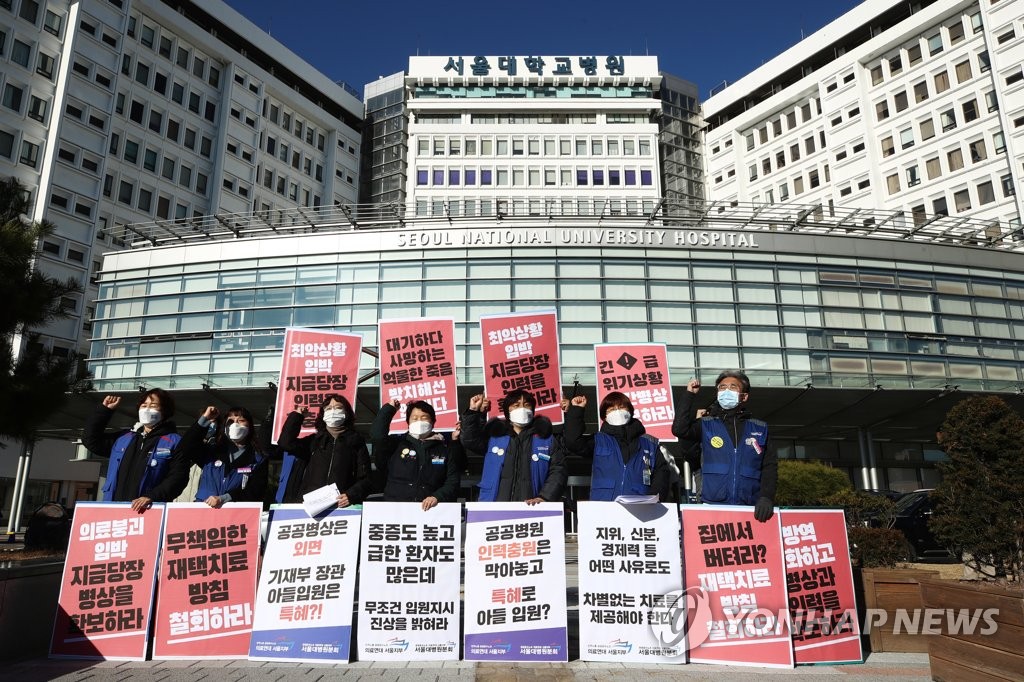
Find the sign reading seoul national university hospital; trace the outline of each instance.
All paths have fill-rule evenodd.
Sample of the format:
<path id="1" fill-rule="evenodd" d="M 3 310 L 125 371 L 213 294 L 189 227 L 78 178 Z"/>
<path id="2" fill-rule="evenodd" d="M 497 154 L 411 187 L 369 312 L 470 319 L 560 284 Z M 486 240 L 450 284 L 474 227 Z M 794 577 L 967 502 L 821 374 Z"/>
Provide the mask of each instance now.
<path id="1" fill-rule="evenodd" d="M 309 412 L 303 422 L 300 437 L 315 433 L 314 423 L 319 414 L 319 407 L 327 394 L 341 394 L 354 406 L 362 339 L 360 334 L 324 331 L 289 327 L 285 331 L 285 338 L 272 433 L 275 442 L 289 413 L 307 407 Z"/>
<path id="2" fill-rule="evenodd" d="M 547 417 L 556 425 L 563 423 L 563 414 L 560 407 L 561 387 L 557 317 L 554 311 L 530 312 L 488 315 L 480 317 L 480 324 L 485 394 L 491 401 L 489 417 L 503 416 L 500 403 L 509 392 L 518 389 L 525 389 L 531 392 L 536 400 L 535 414 Z"/>
<path id="3" fill-rule="evenodd" d="M 395 414 L 390 427 L 390 433 L 404 433 L 408 428 L 405 412 L 407 402 L 422 400 L 432 405 L 436 414 L 435 431 L 452 431 L 458 419 L 458 410 L 456 386 L 456 362 L 454 332 L 454 318 L 416 318 L 418 319 L 379 320 L 380 386 L 382 404 L 398 398 L 401 402 L 401 409 Z"/>
<path id="4" fill-rule="evenodd" d="M 584 78 L 619 77 L 652 79 L 659 76 L 658 59 L 653 56 L 611 55 L 554 56 L 488 55 L 448 55 L 444 56 L 410 56 L 409 77 L 425 79 L 461 79 L 488 78 L 499 81 L 515 78 L 520 80 L 543 78 Z"/>
<path id="5" fill-rule="evenodd" d="M 595 350 L 598 405 L 610 392 L 621 392 L 628 397 L 634 408 L 635 415 L 643 424 L 647 433 L 663 442 L 674 442 L 678 439 L 671 434 L 674 410 L 666 345 L 653 343 L 641 344 L 595 344 Z"/>
<path id="6" fill-rule="evenodd" d="M 52 657 L 100 658 L 120 660 L 145 660 L 157 569 L 157 560 L 164 518 L 164 505 L 157 503 L 140 515 L 127 504 L 80 502 L 75 505 L 72 529 L 61 582 L 61 587 L 50 652 Z"/>

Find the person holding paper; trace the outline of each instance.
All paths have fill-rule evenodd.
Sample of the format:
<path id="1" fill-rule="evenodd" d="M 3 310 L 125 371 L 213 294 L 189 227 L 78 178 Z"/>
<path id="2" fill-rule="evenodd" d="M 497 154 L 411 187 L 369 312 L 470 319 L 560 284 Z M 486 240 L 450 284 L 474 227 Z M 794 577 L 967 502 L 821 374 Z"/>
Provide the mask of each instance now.
<path id="1" fill-rule="evenodd" d="M 279 450 L 288 452 L 296 458 L 290 472 L 284 498 L 285 503 L 302 503 L 304 495 L 332 484 L 338 486 L 337 507 L 342 508 L 361 503 L 373 490 L 370 457 L 364 438 L 354 430 L 354 410 L 346 398 L 338 394 L 328 394 L 322 403 L 314 424 L 316 433 L 300 438 L 299 436 L 308 408 L 291 412 L 284 423 L 278 441 Z"/>
<path id="2" fill-rule="evenodd" d="M 173 421 L 175 402 L 170 393 L 156 387 L 141 393 L 137 404 L 138 422 L 134 429 L 107 434 L 105 430 L 122 398 L 108 394 L 87 423 L 83 435 L 83 445 L 97 456 L 109 457 L 108 471 L 102 493 L 104 501 L 131 502 L 133 511 L 144 512 L 154 502 L 170 502 L 183 492 L 188 483 L 191 463 L 185 451 L 179 446 L 181 438 Z"/>
<path id="3" fill-rule="evenodd" d="M 551 421 L 543 416 L 534 416 L 536 400 L 532 393 L 522 388 L 508 393 L 502 403 L 503 419 L 497 418 L 487 421 L 486 417 L 491 401 L 482 394 L 472 396 L 468 409 L 462 418 L 461 443 L 471 451 L 484 453 L 483 471 L 481 475 L 479 501 L 525 501 L 528 505 L 560 500 L 567 478 L 564 446 L 560 437 L 553 435 Z"/>
<path id="4" fill-rule="evenodd" d="M 590 497 L 591 501 L 613 501 L 621 495 L 656 495 L 661 500 L 667 500 L 670 473 L 668 464 L 660 451 L 658 439 L 646 433 L 645 427 L 635 416 L 634 408 L 628 396 L 616 391 L 606 395 L 599 405 L 598 413 L 602 423 L 598 432 L 592 435 L 585 434 L 585 408 L 588 402 L 586 396 L 578 395 L 572 398 L 566 412 L 564 434 L 566 448 L 570 453 L 593 459 L 592 479 Z"/>
<path id="5" fill-rule="evenodd" d="M 189 454 L 192 460 L 202 471 L 195 498 L 195 502 L 203 502 L 213 508 L 219 508 L 230 501 L 253 501 L 262 502 L 266 488 L 268 476 L 267 458 L 254 436 L 255 428 L 251 413 L 245 407 L 232 407 L 224 416 L 223 428 L 218 427 L 214 439 L 207 439 L 206 434 L 211 426 L 217 427 L 220 413 L 216 406 L 209 406 L 182 438 L 182 446 Z"/>
<path id="6" fill-rule="evenodd" d="M 398 398 L 381 407 L 370 429 L 378 482 L 377 489 L 383 489 L 384 501 L 421 502 L 424 512 L 442 502 L 452 502 L 457 499 L 459 488 L 459 470 L 447 440 L 440 434 L 434 432 L 436 417 L 434 407 L 425 401 L 412 401 L 406 405 L 407 433 L 400 435 L 389 435 L 389 427 L 400 406 Z"/>
<path id="7" fill-rule="evenodd" d="M 765 422 L 753 418 L 744 406 L 750 395 L 750 381 L 741 371 L 723 371 L 716 380 L 716 399 L 698 419 L 695 400 L 701 382 L 691 379 L 677 409 L 672 431 L 684 447 L 699 447 L 701 456 L 701 499 L 703 503 L 755 506 L 754 518 L 763 523 L 772 517 L 778 474 L 777 454 L 769 438 L 769 428 Z"/>

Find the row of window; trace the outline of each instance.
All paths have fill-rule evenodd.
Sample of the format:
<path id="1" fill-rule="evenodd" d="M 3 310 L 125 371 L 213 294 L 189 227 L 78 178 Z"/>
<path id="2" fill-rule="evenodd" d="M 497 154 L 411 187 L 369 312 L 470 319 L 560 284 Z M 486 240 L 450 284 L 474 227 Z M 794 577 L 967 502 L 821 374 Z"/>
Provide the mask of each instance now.
<path id="1" fill-rule="evenodd" d="M 768 144 L 770 140 L 777 139 L 783 135 L 783 122 L 786 122 L 786 132 L 791 131 L 813 120 L 814 117 L 822 113 L 820 100 L 816 98 L 797 105 L 784 114 L 781 114 L 770 122 L 765 122 L 755 129 L 745 133 L 746 150 L 751 151 L 758 145 Z M 713 146 L 712 155 L 718 153 L 719 149 Z M 725 147 L 731 146 L 731 140 L 726 140 Z M 800 115 L 800 122 L 796 121 L 798 111 Z M 811 113 L 813 104 L 816 113 Z M 771 129 L 771 137 L 769 137 L 769 129 Z"/>
<path id="2" fill-rule="evenodd" d="M 951 191 L 931 199 L 932 214 L 946 216 L 950 214 L 947 198 L 951 195 L 954 209 L 957 214 L 969 211 L 975 206 L 981 206 L 993 203 L 997 200 L 995 183 L 991 177 L 985 176 L 975 182 L 973 189 L 975 203 L 972 206 L 971 190 L 966 184 Z M 998 182 L 1003 200 L 1015 196 L 1016 191 L 1012 176 L 1007 174 L 1000 177 Z M 890 195 L 900 192 L 900 174 L 894 173 L 886 177 L 888 190 Z M 912 207 L 912 215 L 916 224 L 922 224 L 927 220 L 925 203 Z M 908 186 L 912 181 L 919 184 L 920 180 L 916 166 L 906 170 Z"/>
<path id="3" fill-rule="evenodd" d="M 203 56 L 197 49 L 187 46 L 176 36 L 169 32 L 166 28 L 149 24 L 144 18 L 140 20 L 137 16 L 133 15 L 128 18 L 127 33 L 129 37 L 138 38 L 138 43 L 163 57 L 171 66 L 183 69 L 186 73 L 190 72 L 195 78 L 204 79 L 215 89 L 220 87 L 220 70 L 212 58 Z M 141 30 L 137 29 L 141 22 Z M 131 59 L 126 53 L 125 57 Z"/>
<path id="4" fill-rule="evenodd" d="M 36 43 L 32 41 L 26 42 L 15 37 L 9 39 L 8 31 L 0 27 L 0 57 L 8 56 L 9 62 L 17 65 L 28 71 L 32 71 L 34 66 L 35 72 L 53 82 L 58 58 L 48 53 L 41 48 L 36 49 Z M 10 46 L 6 45 L 10 39 Z"/>
<path id="5" fill-rule="evenodd" d="M 32 168 L 37 168 L 39 161 L 40 149 L 40 145 L 31 141 L 30 139 L 24 138 L 21 141 L 20 148 L 17 144 L 17 138 L 15 134 L 0 128 L 0 157 L 13 161 L 16 159 L 17 162 Z"/>
<path id="6" fill-rule="evenodd" d="M 807 156 L 814 154 L 817 150 L 815 135 L 804 138 L 803 142 L 798 141 L 789 146 L 788 153 L 788 161 L 797 162 L 801 157 L 801 147 Z M 767 176 L 775 170 L 780 170 L 786 166 L 787 160 L 787 150 L 783 149 L 776 152 L 773 158 L 771 155 L 760 160 L 760 167 L 762 175 Z M 749 179 L 755 181 L 758 177 L 758 164 L 749 166 Z M 826 145 L 824 131 L 818 131 L 818 142 L 823 150 Z"/>
<path id="7" fill-rule="evenodd" d="M 8 80 L 3 86 L 0 103 L 4 107 L 12 111 L 19 116 L 25 115 L 45 125 L 49 107 L 49 99 L 45 99 L 29 92 L 27 86 L 16 85 Z M 27 110 L 23 107 L 27 102 Z M 25 96 L 28 91 L 28 97 Z"/>
<path id="8" fill-rule="evenodd" d="M 915 39 L 912 43 L 903 47 L 895 53 L 883 58 L 880 62 L 870 68 L 870 73 L 872 85 L 878 85 L 884 81 L 886 77 L 892 78 L 904 72 L 904 68 L 910 68 L 920 63 L 923 58 L 923 47 L 927 47 L 930 56 L 934 56 L 942 52 L 944 48 L 943 36 L 941 27 L 927 37 L 923 45 L 920 37 Z M 948 25 L 944 28 L 950 48 L 965 40 L 965 29 L 962 16 L 958 16 Z M 983 27 L 981 13 L 977 11 L 966 17 L 974 35 L 983 31 Z"/>
<path id="9" fill-rule="evenodd" d="M 103 192 L 104 197 L 114 198 L 120 203 L 126 206 L 132 207 L 145 214 L 152 215 L 165 220 L 170 219 L 183 220 L 189 217 L 189 205 L 159 191 L 153 187 L 144 185 L 134 177 L 122 175 L 117 178 L 113 175 L 107 174 L 104 179 Z M 208 180 L 204 174 L 196 174 L 200 177 L 199 181 L 205 189 Z M 200 213 L 193 211 L 193 217 L 201 217 Z"/>
<path id="10" fill-rule="evenodd" d="M 419 156 L 496 156 L 501 157 L 516 156 L 649 156 L 652 152 L 651 137 L 588 136 L 564 137 L 516 136 L 508 137 L 502 136 L 492 137 L 434 136 L 418 135 L 416 148 Z"/>
<path id="11" fill-rule="evenodd" d="M 962 145 L 958 142 L 955 147 L 947 149 L 945 154 L 946 168 L 946 173 L 953 173 L 964 168 L 964 157 Z M 988 152 L 985 137 L 967 143 L 968 153 L 972 163 L 977 164 L 988 159 Z M 928 180 L 936 179 L 943 174 L 942 165 L 942 155 L 937 154 L 924 161 L 925 171 Z M 918 164 L 915 163 L 904 168 L 907 179 L 907 188 L 920 184 L 922 178 Z M 890 195 L 900 192 L 899 173 L 892 173 L 887 176 L 888 191 Z M 1002 132 L 995 132 L 994 137 L 996 154 L 1006 153 Z M 1004 196 L 1012 196 L 1012 182 L 1009 194 L 1004 192 Z M 989 201 L 984 201 L 980 203 L 989 203 Z M 1011 177 L 1007 175 L 1003 179 Z"/>
<path id="12" fill-rule="evenodd" d="M 936 95 L 949 90 L 951 86 L 948 72 L 945 68 L 931 76 Z M 970 58 L 968 58 L 954 66 L 958 85 L 966 82 L 973 77 Z M 892 104 L 897 114 L 909 108 L 909 97 L 907 89 L 903 89 L 892 94 Z M 928 82 L 926 78 L 912 86 L 915 103 L 920 103 L 929 99 Z M 890 117 L 889 102 L 889 96 L 875 103 L 876 117 L 879 122 Z M 978 54 L 982 74 L 990 69 L 987 53 Z"/>
<path id="13" fill-rule="evenodd" d="M 452 187 L 475 186 L 602 186 L 638 186 L 647 186 L 653 185 L 653 171 L 649 169 L 626 168 L 588 169 L 579 169 L 527 168 L 499 169 L 483 168 L 470 168 L 456 168 L 440 169 L 417 169 L 416 186 Z"/>
<path id="14" fill-rule="evenodd" d="M 275 158 L 310 177 L 315 177 L 317 182 L 323 182 L 324 167 L 319 158 L 315 158 L 310 154 L 297 147 L 290 147 L 289 144 L 269 134 L 261 133 L 261 144 L 271 158 Z M 243 147 L 240 153 L 241 158 L 249 163 L 253 162 L 252 153 L 246 159 L 246 151 Z"/>
<path id="15" fill-rule="evenodd" d="M 284 173 L 276 172 L 271 168 L 262 168 L 262 181 L 265 188 L 275 190 L 278 194 L 296 202 L 299 201 L 300 185 Z M 302 206 L 321 206 L 321 198 L 319 194 L 314 193 L 307 187 L 301 187 L 303 198 Z M 319 176 L 320 168 L 318 165 L 318 181 L 323 180 Z"/>
<path id="16" fill-rule="evenodd" d="M 979 119 L 981 115 L 977 98 L 972 98 L 961 103 L 960 108 L 964 125 Z M 952 107 L 938 113 L 939 127 L 943 133 L 951 131 L 958 127 L 957 109 Z M 924 142 L 935 137 L 936 133 L 935 119 L 931 115 L 916 122 L 919 130 L 920 141 Z M 916 142 L 913 125 L 909 126 L 898 131 L 898 136 L 901 150 L 905 150 L 914 146 Z M 896 154 L 896 148 L 893 136 L 889 135 L 880 139 L 882 158 Z M 988 113 L 993 113 L 1000 108 L 994 91 L 989 91 L 985 96 L 985 106 Z M 1005 148 L 1002 132 L 996 132 L 995 136 L 997 148 Z"/>
<path id="17" fill-rule="evenodd" d="M 42 17 L 42 29 L 60 38 L 64 19 L 64 16 L 47 9 L 44 13 L 40 13 L 41 7 L 39 0 L 22 0 L 16 10 L 14 6 L 14 0 L 0 0 L 0 8 L 7 10 L 21 19 L 39 29 L 39 21 Z"/>

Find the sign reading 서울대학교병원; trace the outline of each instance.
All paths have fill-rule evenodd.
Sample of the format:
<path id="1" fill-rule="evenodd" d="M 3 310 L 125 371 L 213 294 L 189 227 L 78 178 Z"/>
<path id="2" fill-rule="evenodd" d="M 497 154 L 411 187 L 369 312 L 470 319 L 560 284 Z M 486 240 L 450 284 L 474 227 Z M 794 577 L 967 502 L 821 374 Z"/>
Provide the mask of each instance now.
<path id="1" fill-rule="evenodd" d="M 249 652 L 259 559 L 261 502 L 233 502 L 214 510 L 203 503 L 172 503 L 167 505 L 164 536 L 160 561 L 159 585 L 155 623 L 153 659 L 245 658 Z"/>
<path id="2" fill-rule="evenodd" d="M 391 422 L 390 433 L 404 433 L 407 429 L 405 404 L 411 401 L 422 400 L 432 405 L 436 414 L 435 432 L 452 431 L 458 419 L 454 330 L 454 318 L 419 318 L 415 319 L 380 320 L 378 324 L 381 380 L 381 404 L 397 399 L 403 403 Z"/>
<path id="3" fill-rule="evenodd" d="M 684 573 L 686 594 L 700 593 L 709 609 L 709 618 L 694 623 L 688 634 L 690 662 L 776 667 L 793 667 L 794 663 L 779 513 L 762 523 L 754 520 L 753 507 L 717 505 L 681 505 Z"/>
<path id="4" fill-rule="evenodd" d="M 685 659 L 685 642 L 682 631 L 677 637 L 664 637 L 666 627 L 680 622 L 679 614 L 683 608 L 679 537 L 679 519 L 674 505 L 662 504 L 623 505 L 616 502 L 588 502 L 578 502 L 580 654 L 581 660 L 644 663 L 683 663 Z"/>
<path id="5" fill-rule="evenodd" d="M 421 503 L 369 502 L 364 505 L 360 554 L 360 603 L 358 625 L 358 660 L 458 660 L 459 650 L 462 517 L 460 503 L 442 503 L 424 512 Z"/>
<path id="6" fill-rule="evenodd" d="M 489 417 L 503 417 L 501 402 L 507 394 L 516 389 L 530 390 L 536 400 L 535 415 L 548 417 L 554 425 L 563 424 L 563 414 L 560 407 L 561 385 L 557 316 L 555 311 L 533 311 L 529 312 L 487 315 L 480 317 L 480 326 L 485 394 L 491 401 Z"/>
<path id="7" fill-rule="evenodd" d="M 659 78 L 658 57 L 623 55 L 575 55 L 571 56 L 531 55 L 461 55 L 447 56 L 415 56 L 410 58 L 408 75 L 412 78 L 439 79 L 443 85 L 450 79 L 489 77 L 502 84 L 502 78 L 516 78 L 523 79 L 544 77 L 573 78 L 602 77 Z"/>
<path id="8" fill-rule="evenodd" d="M 308 408 L 309 412 L 303 421 L 300 437 L 315 433 L 314 423 L 319 414 L 319 407 L 327 394 L 342 394 L 354 407 L 362 340 L 361 335 L 355 334 L 295 328 L 286 328 L 285 339 L 276 400 L 272 436 L 275 443 L 290 412 Z"/>
<path id="9" fill-rule="evenodd" d="M 531 506 L 522 503 L 476 502 L 466 504 L 464 643 L 464 660 L 527 662 L 564 662 L 568 661 L 565 564 L 565 540 L 562 503 L 542 503 Z"/>
<path id="10" fill-rule="evenodd" d="M 863 658 L 845 516 L 842 509 L 785 509 L 780 512 L 792 627 L 792 636 L 797 664 L 862 662 Z"/>
<path id="11" fill-rule="evenodd" d="M 351 508 L 335 509 L 314 519 L 309 516 L 301 505 L 287 504 L 273 507 L 260 576 L 249 656 L 250 660 L 345 662 L 349 661 L 353 605 L 360 532 L 361 510 Z"/>
<path id="12" fill-rule="evenodd" d="M 72 529 L 61 582 L 61 588 L 51 644 L 51 657 L 98 658 L 120 660 L 145 660 L 164 514 L 164 504 L 155 504 L 141 514 L 132 509 L 130 503 L 106 503 L 80 502 L 75 505 Z"/>
<path id="13" fill-rule="evenodd" d="M 666 344 L 649 343 L 645 344 L 595 344 L 598 404 L 612 391 L 624 393 L 633 405 L 635 418 L 643 424 L 647 433 L 663 442 L 674 442 L 678 439 L 671 434 L 674 410 Z"/>

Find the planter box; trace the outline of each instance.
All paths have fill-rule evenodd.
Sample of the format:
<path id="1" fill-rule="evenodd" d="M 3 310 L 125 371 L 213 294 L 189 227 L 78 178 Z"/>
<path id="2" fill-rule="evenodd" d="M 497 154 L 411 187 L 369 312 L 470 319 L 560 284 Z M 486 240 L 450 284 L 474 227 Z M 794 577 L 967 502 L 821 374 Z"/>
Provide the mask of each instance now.
<path id="1" fill-rule="evenodd" d="M 6 660 L 47 654 L 49 647 L 60 589 L 63 566 L 63 560 L 24 565 L 0 566 L 0 660 Z"/>
<path id="2" fill-rule="evenodd" d="M 923 608 L 919 586 L 921 580 L 938 578 L 939 573 L 935 571 L 912 569 L 863 569 L 862 574 L 865 609 L 882 609 L 887 613 L 884 624 L 871 627 L 869 634 L 871 652 L 927 653 L 929 638 L 904 632 L 897 634 L 893 632 L 897 609 L 915 610 Z"/>
<path id="3" fill-rule="evenodd" d="M 929 643 L 928 652 L 933 680 L 952 682 L 960 680 L 987 681 L 1024 680 L 1024 592 L 1009 590 L 988 584 L 928 579 L 921 582 L 921 592 L 925 608 L 957 611 L 963 609 L 975 614 L 990 608 L 999 611 L 988 620 L 981 618 L 976 628 L 961 627 L 955 631 L 950 627 L 948 618 L 942 619 L 942 634 L 924 638 Z M 983 633 L 992 630 L 990 620 L 995 621 L 996 628 L 993 632 Z"/>

